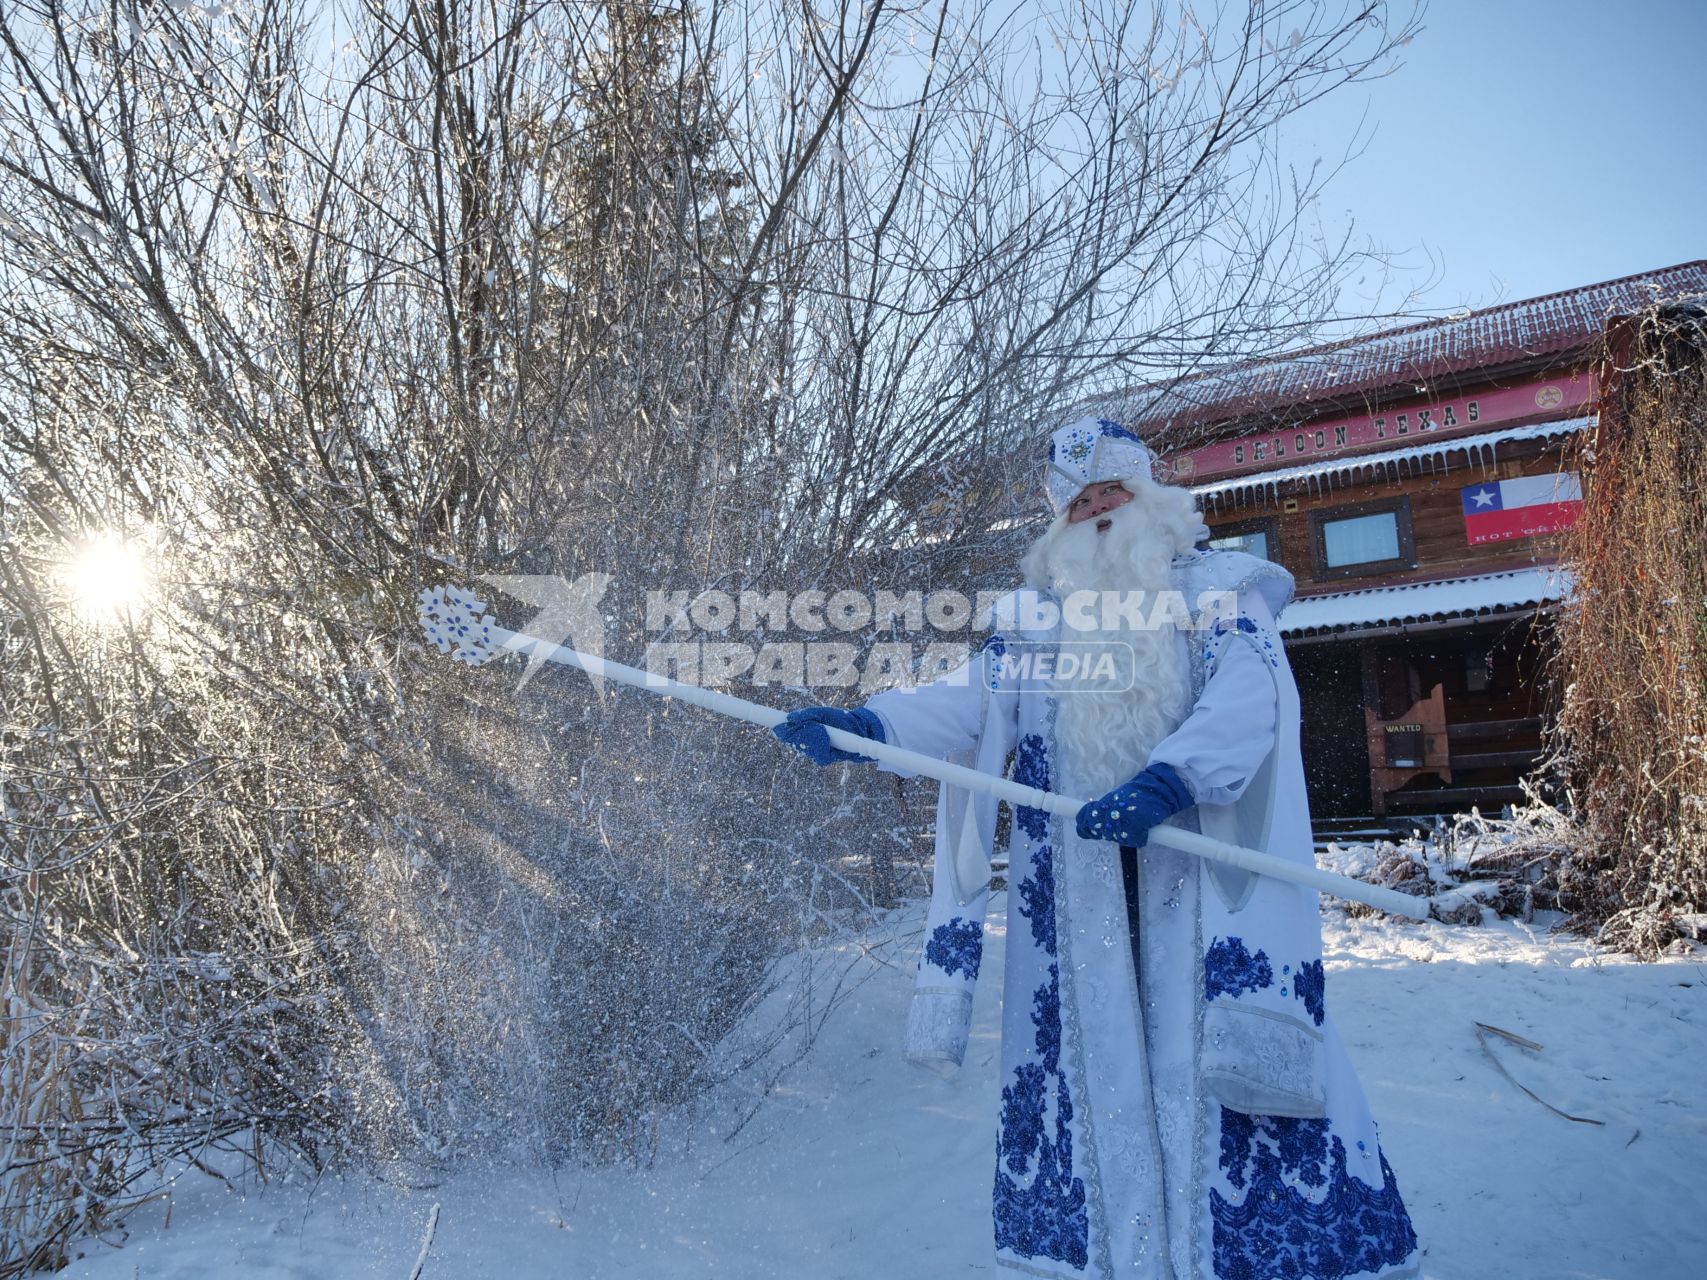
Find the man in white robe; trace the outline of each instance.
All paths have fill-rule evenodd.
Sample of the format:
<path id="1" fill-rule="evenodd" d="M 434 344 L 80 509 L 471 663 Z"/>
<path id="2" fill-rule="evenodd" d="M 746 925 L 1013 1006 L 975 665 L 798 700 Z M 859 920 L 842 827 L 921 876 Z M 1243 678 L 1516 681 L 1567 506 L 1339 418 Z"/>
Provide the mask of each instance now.
<path id="1" fill-rule="evenodd" d="M 1021 562 L 1028 588 L 998 607 L 995 631 L 969 667 L 924 687 L 882 693 L 854 712 L 817 707 L 794 713 L 777 734 L 821 762 L 861 758 L 829 747 L 825 723 L 998 774 L 1047 790 L 1091 797 L 1076 822 L 1020 806 L 1012 826 L 994 1223 L 998 1263 L 1028 1275 L 1186 1280 L 1327 1280 L 1415 1275 L 1417 1240 L 1325 1000 L 1315 891 L 1230 869 L 1146 841 L 1149 829 L 1163 820 L 1307 864 L 1314 856 L 1298 741 L 1298 697 L 1273 619 L 1292 596 L 1292 578 L 1277 565 L 1242 554 L 1195 550 L 1206 532 L 1187 492 L 1155 482 L 1151 452 L 1122 426 L 1088 418 L 1054 434 L 1044 483 L 1057 516 Z M 981 953 L 995 801 L 944 787 L 938 804 L 937 886 L 907 1034 L 914 1060 L 952 1070 L 961 1060 Z M 1068 652 L 1118 658 L 1109 674 L 1063 676 Z"/>

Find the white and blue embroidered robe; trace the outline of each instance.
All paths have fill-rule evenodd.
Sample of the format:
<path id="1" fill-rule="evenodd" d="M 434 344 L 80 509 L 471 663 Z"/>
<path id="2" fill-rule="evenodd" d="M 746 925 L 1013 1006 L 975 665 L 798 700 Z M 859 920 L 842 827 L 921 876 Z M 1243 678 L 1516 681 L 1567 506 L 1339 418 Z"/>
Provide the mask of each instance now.
<path id="1" fill-rule="evenodd" d="M 1325 999 L 1315 891 L 1226 869 L 1152 843 L 1137 854 L 1137 921 L 1129 921 L 1120 850 L 1110 842 L 1080 840 L 1069 820 L 1021 806 L 1012 823 L 994 1225 L 998 1262 L 1023 1273 L 1046 1276 L 1190 1280 L 1335 1280 L 1415 1274 L 1416 1238 Z M 1213 590 L 1238 592 L 1239 616 L 1177 631 L 1193 677 L 1193 710 L 1149 757 L 1173 765 L 1199 803 L 1171 821 L 1306 864 L 1314 858 L 1298 739 L 1298 696 L 1272 619 L 1292 596 L 1292 578 L 1277 566 L 1235 552 L 1195 552 L 1175 560 L 1172 580 L 1189 605 Z M 1090 799 L 1054 742 L 1055 694 L 989 657 L 1012 644 L 1058 637 L 1000 627 L 966 671 L 917 689 L 889 691 L 869 701 L 894 744 L 1000 773 L 1011 751 L 1018 782 Z M 963 1054 L 987 897 L 995 801 L 944 787 L 938 805 L 938 869 L 930 927 L 909 1023 L 909 1052 L 917 1061 L 951 1070 Z"/>

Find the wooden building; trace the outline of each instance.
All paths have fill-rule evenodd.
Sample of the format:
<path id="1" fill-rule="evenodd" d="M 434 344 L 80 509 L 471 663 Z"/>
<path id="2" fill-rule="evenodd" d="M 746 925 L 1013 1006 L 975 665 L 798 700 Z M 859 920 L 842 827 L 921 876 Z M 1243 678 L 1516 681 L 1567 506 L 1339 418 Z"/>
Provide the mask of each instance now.
<path id="1" fill-rule="evenodd" d="M 1519 800 L 1518 780 L 1540 757 L 1550 695 L 1546 672 L 1551 614 L 1569 590 L 1553 536 L 1570 526 L 1581 501 L 1573 457 L 1597 411 L 1597 368 L 1606 321 L 1661 298 L 1707 291 L 1707 261 L 1694 263 L 1412 326 L 1143 391 L 1120 414 L 1157 442 L 1193 441 L 1164 453 L 1176 480 L 1198 494 L 1215 545 L 1241 548 L 1283 564 L 1298 580 L 1298 597 L 1279 620 L 1304 700 L 1304 757 L 1317 818 L 1436 813 Z"/>

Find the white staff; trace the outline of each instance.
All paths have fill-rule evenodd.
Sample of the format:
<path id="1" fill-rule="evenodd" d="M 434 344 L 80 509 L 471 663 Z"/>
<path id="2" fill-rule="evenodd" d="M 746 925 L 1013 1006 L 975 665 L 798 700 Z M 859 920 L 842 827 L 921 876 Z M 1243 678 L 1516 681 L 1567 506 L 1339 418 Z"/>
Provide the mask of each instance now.
<path id="1" fill-rule="evenodd" d="M 687 684 L 500 626 L 471 591 L 442 584 L 420 592 L 418 615 L 429 642 L 469 665 L 482 665 L 504 651 L 523 653 L 624 683 L 766 728 L 773 728 L 787 720 L 785 712 L 724 693 Z M 1429 901 L 1316 868 L 1297 865 L 1275 856 L 1163 824 L 1152 828 L 1148 837 L 1162 845 L 1244 870 L 1313 888 L 1341 899 L 1360 902 L 1393 914 L 1420 920 L 1429 919 Z M 1002 778 L 825 725 L 832 746 L 877 759 L 964 789 L 991 794 L 1016 806 L 1027 806 L 1074 819 L 1086 802 Z"/>

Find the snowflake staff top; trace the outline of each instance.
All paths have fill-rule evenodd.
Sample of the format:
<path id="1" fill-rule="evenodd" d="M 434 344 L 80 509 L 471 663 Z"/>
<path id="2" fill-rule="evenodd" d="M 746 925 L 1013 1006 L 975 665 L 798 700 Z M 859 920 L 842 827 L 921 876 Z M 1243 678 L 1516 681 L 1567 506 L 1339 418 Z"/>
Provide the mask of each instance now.
<path id="1" fill-rule="evenodd" d="M 483 665 L 497 655 L 492 633 L 497 618 L 486 612 L 487 605 L 470 591 L 457 586 L 441 584 L 419 592 L 418 618 L 428 640 L 442 653 L 452 653 L 455 659 L 470 666 Z"/>

